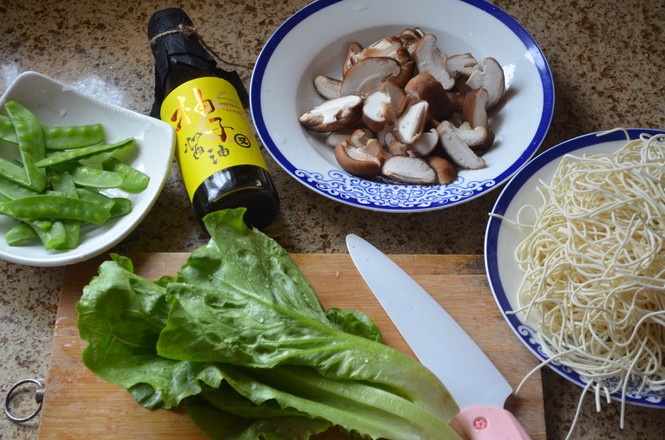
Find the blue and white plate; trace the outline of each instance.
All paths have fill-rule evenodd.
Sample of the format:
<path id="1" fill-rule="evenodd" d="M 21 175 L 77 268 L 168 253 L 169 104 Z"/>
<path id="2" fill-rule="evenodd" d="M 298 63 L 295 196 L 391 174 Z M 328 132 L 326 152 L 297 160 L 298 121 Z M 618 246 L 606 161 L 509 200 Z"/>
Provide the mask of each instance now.
<path id="1" fill-rule="evenodd" d="M 345 204 L 377 211 L 400 212 L 428 211 L 456 205 L 480 196 L 506 181 L 535 154 L 549 128 L 554 104 L 554 89 L 550 70 L 542 52 L 528 32 L 509 15 L 495 6 L 482 0 L 414 0 L 408 3 L 398 0 L 319 0 L 300 10 L 279 27 L 266 44 L 255 65 L 250 88 L 251 111 L 260 139 L 273 157 L 296 180 L 318 193 Z M 437 36 L 438 47 L 449 55 L 469 52 L 479 59 L 495 57 L 504 68 L 507 90 L 502 102 L 491 110 L 490 124 L 496 135 L 495 145 L 483 157 L 489 166 L 480 170 L 463 170 L 454 184 L 429 186 L 396 184 L 391 181 L 371 181 L 349 175 L 336 162 L 333 150 L 324 144 L 324 137 L 307 131 L 297 122 L 300 115 L 323 101 L 313 88 L 312 79 L 320 73 L 341 79 L 341 68 L 349 43 L 356 41 L 365 46 L 410 27 L 418 27 Z"/>
<path id="2" fill-rule="evenodd" d="M 516 248 L 527 236 L 528 231 L 509 223 L 504 223 L 501 219 L 491 216 L 487 228 L 485 242 L 485 262 L 490 286 L 499 307 L 508 323 L 522 342 L 542 361 L 550 359 L 543 349 L 538 333 L 532 328 L 521 321 L 519 315 L 511 313 L 518 308 L 517 293 L 521 282 L 525 274 L 519 266 L 515 257 Z M 542 206 L 543 202 L 536 188 L 543 182 L 550 182 L 563 156 L 570 153 L 579 156 L 587 154 L 613 153 L 626 144 L 626 136 L 622 131 L 618 131 L 600 136 L 595 133 L 584 135 L 562 143 L 540 154 L 515 175 L 502 191 L 491 213 L 510 219 L 516 219 L 518 210 L 525 205 L 531 205 L 537 208 Z M 638 395 L 636 386 L 628 386 L 626 402 L 644 406 L 665 408 L 665 391 L 658 392 L 646 389 Z M 575 384 L 585 388 L 587 383 L 574 371 L 555 362 L 548 364 L 555 371 Z M 628 129 L 630 139 L 637 139 L 641 133 L 652 135 L 665 133 L 664 131 L 644 129 Z M 613 398 L 620 399 L 621 395 L 614 395 Z M 530 220 L 522 216 L 523 221 L 527 222 Z"/>

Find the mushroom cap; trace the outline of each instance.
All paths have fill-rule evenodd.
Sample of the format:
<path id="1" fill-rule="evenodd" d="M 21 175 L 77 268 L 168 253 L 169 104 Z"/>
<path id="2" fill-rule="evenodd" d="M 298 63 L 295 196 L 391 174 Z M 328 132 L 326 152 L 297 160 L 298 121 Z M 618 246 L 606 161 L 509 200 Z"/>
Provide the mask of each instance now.
<path id="1" fill-rule="evenodd" d="M 394 131 L 395 136 L 398 140 L 407 144 L 412 144 L 420 137 L 423 131 L 428 114 L 428 105 L 427 101 L 421 100 L 412 100 L 397 121 Z"/>
<path id="2" fill-rule="evenodd" d="M 342 75 L 344 76 L 348 71 L 358 60 L 358 58 L 363 49 L 363 47 L 360 43 L 356 42 L 350 42 L 342 67 Z"/>
<path id="3" fill-rule="evenodd" d="M 417 28 L 406 28 L 400 33 L 396 35 L 402 42 L 404 48 L 406 48 L 410 55 L 414 58 L 416 50 L 418 44 L 424 33 L 421 29 Z"/>
<path id="4" fill-rule="evenodd" d="M 414 184 L 431 184 L 436 182 L 436 172 L 430 167 L 426 161 L 420 158 L 416 158 L 407 156 L 395 155 L 387 159 L 384 163 L 381 170 L 384 175 L 392 179 L 403 183 Z"/>
<path id="5" fill-rule="evenodd" d="M 503 69 L 496 59 L 488 57 L 483 60 L 483 70 L 475 69 L 466 81 L 466 85 L 472 89 L 485 88 L 488 93 L 488 100 L 486 104 L 486 108 L 490 108 L 496 104 L 503 96 L 505 92 L 505 78 Z"/>
<path id="6" fill-rule="evenodd" d="M 396 78 L 401 72 L 401 68 L 395 59 L 387 57 L 373 57 L 363 59 L 352 66 L 347 72 L 342 81 L 341 95 L 357 95 L 364 98 L 378 89 L 383 82 L 391 78 Z"/>
<path id="7" fill-rule="evenodd" d="M 432 34 L 425 34 L 420 40 L 416 49 L 415 58 L 416 62 L 416 66 L 419 72 L 428 72 L 438 80 L 447 91 L 454 87 L 455 82 L 446 69 L 446 54 L 439 50 L 436 45 L 437 37 Z"/>
<path id="8" fill-rule="evenodd" d="M 429 111 L 430 115 L 434 120 L 439 121 L 446 119 L 453 113 L 454 107 L 446 91 L 440 82 L 428 72 L 420 72 L 410 79 L 404 88 L 405 92 L 412 96 L 413 98 L 427 101 L 429 105 Z"/>
<path id="9" fill-rule="evenodd" d="M 371 138 L 367 144 L 361 147 L 355 146 L 351 140 L 342 140 L 335 148 L 335 156 L 339 164 L 344 170 L 353 175 L 361 177 L 373 177 L 380 173 L 384 158 L 382 148 L 376 139 Z"/>
<path id="10" fill-rule="evenodd" d="M 397 59 L 398 57 L 397 53 L 401 49 L 403 49 L 402 41 L 396 36 L 390 36 L 377 41 L 363 49 L 359 55 L 359 59 L 362 59 L 372 57 L 389 57 Z"/>
<path id="11" fill-rule="evenodd" d="M 429 130 L 422 133 L 422 134 L 415 142 L 411 144 L 411 149 L 417 153 L 422 157 L 426 157 L 430 155 L 435 149 L 439 142 L 439 136 L 435 128 Z"/>
<path id="12" fill-rule="evenodd" d="M 477 70 L 478 62 L 472 54 L 467 52 L 467 53 L 456 54 L 446 58 L 446 69 L 451 77 L 456 78 L 462 76 L 467 78 Z"/>
<path id="13" fill-rule="evenodd" d="M 483 87 L 470 91 L 465 96 L 462 112 L 462 116 L 463 120 L 468 122 L 473 127 L 484 126 L 488 126 L 487 105 L 489 97 L 487 90 Z"/>
<path id="14" fill-rule="evenodd" d="M 349 139 L 355 130 L 355 128 L 346 128 L 330 132 L 326 137 L 325 141 L 326 145 L 331 146 L 329 147 L 335 148 L 342 140 Z"/>
<path id="15" fill-rule="evenodd" d="M 385 125 L 386 121 L 390 116 L 390 98 L 385 92 L 378 90 L 368 95 L 366 99 L 365 99 L 362 111 L 363 114 L 362 119 L 364 124 L 370 129 L 377 132 L 382 130 Z"/>
<path id="16" fill-rule="evenodd" d="M 325 99 L 330 99 L 337 98 L 341 96 L 341 87 L 342 83 L 341 80 L 337 79 L 324 75 L 318 75 L 314 78 L 313 82 L 315 89 L 319 95 Z"/>
<path id="17" fill-rule="evenodd" d="M 442 157 L 433 155 L 427 158 L 428 163 L 436 173 L 438 183 L 443 185 L 447 185 L 453 182 L 457 179 L 458 175 L 458 171 L 456 167 L 449 161 Z"/>
<path id="18" fill-rule="evenodd" d="M 465 121 L 458 127 L 453 126 L 453 130 L 460 139 L 471 148 L 474 150 L 481 150 L 489 148 L 493 143 L 495 136 L 493 131 L 488 126 L 483 126 L 471 127 L 471 124 Z"/>
<path id="19" fill-rule="evenodd" d="M 299 122 L 305 127 L 316 132 L 330 132 L 354 126 L 361 118 L 362 114 L 362 106 L 363 100 L 359 96 L 353 95 L 349 95 L 325 101 L 312 109 L 305 112 L 299 118 Z"/>
<path id="20" fill-rule="evenodd" d="M 407 155 L 407 151 L 410 149 L 410 145 L 403 143 L 396 139 L 392 139 L 389 144 L 388 146 L 388 150 L 391 155 Z"/>
<path id="21" fill-rule="evenodd" d="M 447 155 L 458 165 L 463 168 L 472 169 L 477 169 L 485 167 L 486 165 L 485 161 L 469 148 L 455 133 L 452 124 L 448 121 L 442 121 L 437 128 L 442 146 Z"/>

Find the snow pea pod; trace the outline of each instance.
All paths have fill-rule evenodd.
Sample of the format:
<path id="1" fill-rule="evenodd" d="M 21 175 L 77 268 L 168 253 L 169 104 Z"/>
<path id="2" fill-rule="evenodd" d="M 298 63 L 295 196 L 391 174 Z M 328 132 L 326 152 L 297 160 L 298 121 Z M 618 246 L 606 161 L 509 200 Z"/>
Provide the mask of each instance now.
<path id="1" fill-rule="evenodd" d="M 69 162 L 72 162 L 95 156 L 99 154 L 114 151 L 126 147 L 135 146 L 136 142 L 134 138 L 128 138 L 115 143 L 91 146 L 67 150 L 46 157 L 34 164 L 39 168 L 48 167 Z"/>
<path id="2" fill-rule="evenodd" d="M 62 222 L 58 221 L 53 222 L 44 220 L 38 220 L 34 221 L 28 220 L 23 220 L 22 222 L 8 230 L 4 237 L 7 244 L 11 246 L 16 246 L 27 243 L 38 238 L 47 250 L 58 249 L 66 240 L 66 233 Z"/>
<path id="3" fill-rule="evenodd" d="M 29 189 L 30 185 L 26 175 L 24 168 L 20 166 L 15 163 L 2 158 L 0 158 L 0 175 L 1 175 L 8 180 L 25 187 Z"/>
<path id="4" fill-rule="evenodd" d="M 85 147 L 103 143 L 105 140 L 105 134 L 102 124 L 97 123 L 93 124 L 70 126 L 59 126 L 43 125 L 42 128 L 44 133 L 46 149 L 57 150 L 73 149 Z"/>
<path id="5" fill-rule="evenodd" d="M 63 223 L 60 221 L 45 221 L 41 220 L 33 221 L 26 220 L 26 223 L 32 227 L 37 234 L 45 248 L 45 249 L 50 250 L 56 249 L 63 245 L 66 241 L 66 232 Z"/>
<path id="6" fill-rule="evenodd" d="M 66 172 L 59 174 L 51 171 L 50 176 L 51 185 L 55 191 L 61 192 L 67 196 L 78 200 L 78 195 L 75 184 L 70 174 Z M 62 221 L 65 230 L 66 240 L 58 249 L 74 249 L 78 245 L 80 235 L 81 221 L 73 219 L 66 219 Z"/>
<path id="7" fill-rule="evenodd" d="M 108 171 L 118 172 L 124 176 L 124 182 L 119 188 L 129 192 L 140 192 L 146 189 L 150 180 L 149 176 L 142 172 L 128 165 L 114 157 L 109 157 L 102 162 L 102 168 Z"/>
<path id="8" fill-rule="evenodd" d="M 35 230 L 29 224 L 22 222 L 13 227 L 6 232 L 4 236 L 6 243 L 10 246 L 15 246 L 19 245 L 35 240 L 39 238 L 39 236 Z"/>
<path id="9" fill-rule="evenodd" d="M 9 101 L 5 104 L 5 108 L 14 127 L 22 162 L 26 175 L 29 187 L 37 191 L 43 191 L 46 186 L 46 178 L 45 171 L 37 168 L 34 164 L 45 157 L 45 150 L 44 135 L 40 124 L 35 115 L 22 105 L 15 101 Z"/>
<path id="10" fill-rule="evenodd" d="M 12 123 L 8 116 L 0 115 L 0 140 L 14 144 L 17 144 L 16 134 Z"/>
<path id="11" fill-rule="evenodd" d="M 25 187 L 26 186 L 19 185 L 5 178 L 0 177 L 0 195 L 1 195 L 11 200 L 17 199 L 38 194 L 38 193 Z"/>
<path id="12" fill-rule="evenodd" d="M 93 124 L 62 126 L 42 125 L 46 149 L 59 150 L 77 148 L 98 144 L 105 141 L 105 134 L 102 124 L 98 123 Z M 0 140 L 14 144 L 18 143 L 14 127 L 10 118 L 0 114 Z"/>
<path id="13" fill-rule="evenodd" d="M 132 209 L 132 204 L 130 200 L 126 198 L 118 197 L 116 198 L 112 198 L 114 204 L 110 211 L 111 217 L 113 218 L 122 216 L 126 215 L 130 213 Z"/>
<path id="14" fill-rule="evenodd" d="M 89 202 L 97 204 L 101 206 L 110 211 L 115 204 L 114 199 L 98 192 L 96 190 L 85 188 L 77 188 L 77 195 L 79 199 L 85 200 Z"/>
<path id="15" fill-rule="evenodd" d="M 54 219 L 70 219 L 98 225 L 104 224 L 111 216 L 110 212 L 99 205 L 79 199 L 66 196 L 59 194 L 39 194 L 41 195 L 31 196 L 3 203 L 0 207 L 0 212 L 4 214 L 20 220 L 25 219 L 47 220 Z"/>
<path id="16" fill-rule="evenodd" d="M 124 180 L 124 176 L 122 174 L 111 171 L 102 170 L 97 168 L 80 165 L 73 170 L 72 177 L 77 185 L 85 187 L 96 188 L 117 188 L 121 186 Z"/>
<path id="17" fill-rule="evenodd" d="M 99 204 L 110 212 L 112 218 L 125 215 L 131 212 L 132 207 L 132 203 L 129 199 L 120 197 L 110 197 L 93 190 L 86 188 L 77 188 L 77 193 L 79 198 L 93 203 Z"/>

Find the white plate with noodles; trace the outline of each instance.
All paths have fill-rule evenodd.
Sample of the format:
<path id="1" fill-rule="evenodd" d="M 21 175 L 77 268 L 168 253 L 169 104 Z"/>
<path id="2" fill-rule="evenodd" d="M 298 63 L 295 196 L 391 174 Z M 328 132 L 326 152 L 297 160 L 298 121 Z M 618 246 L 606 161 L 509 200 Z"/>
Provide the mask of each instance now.
<path id="1" fill-rule="evenodd" d="M 485 240 L 485 260 L 490 286 L 503 315 L 521 341 L 545 364 L 567 379 L 603 399 L 613 399 L 648 407 L 665 408 L 665 365 L 662 358 L 665 345 L 665 215 L 665 194 L 662 183 L 665 178 L 665 131 L 645 129 L 621 129 L 581 136 L 560 144 L 542 153 L 518 172 L 502 191 L 490 215 Z M 649 162 L 651 166 L 628 166 L 608 172 L 610 159 L 580 159 L 601 154 L 615 158 L 612 162 L 631 160 L 636 163 Z M 631 153 L 620 159 L 613 153 L 627 149 L 651 152 L 648 160 Z M 596 337 L 575 333 L 573 325 L 583 321 Z M 641 324 L 633 336 L 634 325 L 624 325 L 623 317 Z M 617 189 L 620 195 L 615 202 L 610 202 L 610 193 Z M 559 209 L 560 205 L 567 207 L 566 216 Z M 564 321 L 562 316 L 572 316 L 572 321 Z M 576 218 L 572 212 L 585 214 Z M 595 190 L 599 187 L 606 188 L 600 193 Z M 649 347 L 660 353 L 649 353 Z"/>

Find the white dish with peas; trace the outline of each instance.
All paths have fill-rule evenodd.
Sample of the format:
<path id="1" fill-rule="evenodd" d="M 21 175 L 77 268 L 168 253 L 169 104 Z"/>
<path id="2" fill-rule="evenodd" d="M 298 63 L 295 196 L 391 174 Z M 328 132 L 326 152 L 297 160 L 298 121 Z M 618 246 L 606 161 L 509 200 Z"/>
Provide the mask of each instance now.
<path id="1" fill-rule="evenodd" d="M 172 161 L 174 150 L 174 130 L 162 121 L 95 99 L 36 72 L 25 72 L 16 79 L 0 99 L 0 258 L 16 263 L 38 266 L 56 266 L 72 264 L 86 260 L 108 250 L 124 238 L 141 222 L 152 207 L 165 183 Z"/>

